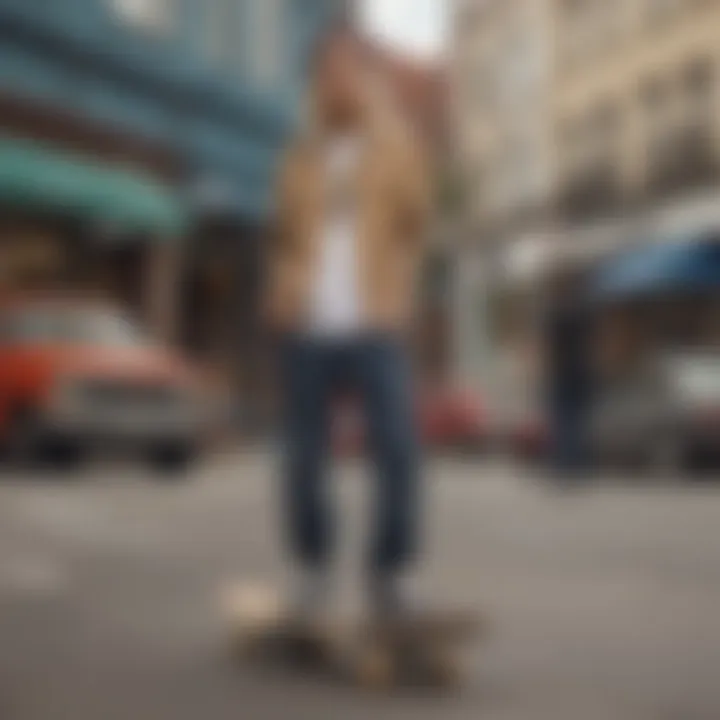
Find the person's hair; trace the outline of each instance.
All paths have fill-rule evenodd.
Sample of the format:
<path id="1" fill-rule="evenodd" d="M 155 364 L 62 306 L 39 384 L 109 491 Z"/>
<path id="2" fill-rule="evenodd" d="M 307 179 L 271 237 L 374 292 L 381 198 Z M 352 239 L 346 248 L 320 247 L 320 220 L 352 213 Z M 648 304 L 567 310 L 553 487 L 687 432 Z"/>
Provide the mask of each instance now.
<path id="1" fill-rule="evenodd" d="M 326 26 L 317 39 L 312 49 L 309 60 L 309 69 L 312 75 L 322 66 L 329 50 L 335 42 L 341 39 L 353 44 L 359 52 L 365 54 L 368 46 L 364 38 L 355 25 L 347 16 L 341 15 Z"/>

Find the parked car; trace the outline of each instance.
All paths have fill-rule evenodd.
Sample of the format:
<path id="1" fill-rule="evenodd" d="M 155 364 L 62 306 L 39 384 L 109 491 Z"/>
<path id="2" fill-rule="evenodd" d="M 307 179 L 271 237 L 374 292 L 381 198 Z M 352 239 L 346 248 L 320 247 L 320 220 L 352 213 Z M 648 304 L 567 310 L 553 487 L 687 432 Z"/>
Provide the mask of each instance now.
<path id="1" fill-rule="evenodd" d="M 492 432 L 485 409 L 477 395 L 468 391 L 448 388 L 441 388 L 422 391 L 417 400 L 417 414 L 420 434 L 424 445 L 432 450 L 477 453 L 488 449 L 492 442 Z M 365 424 L 361 405 L 355 398 L 346 398 L 338 404 L 333 430 L 334 447 L 340 455 L 355 455 L 364 451 L 366 444 Z"/>
<path id="2" fill-rule="evenodd" d="M 641 370 L 618 379 L 600 384 L 589 422 L 589 441 L 591 458 L 599 466 L 644 467 L 658 471 L 679 471 L 690 467 L 700 460 L 720 460 L 720 358 L 716 354 L 660 355 Z M 515 423 L 510 433 L 510 443 L 515 456 L 538 461 L 546 457 L 550 448 L 549 422 L 539 408 L 528 407 Z"/>
<path id="3" fill-rule="evenodd" d="M 141 451 L 153 465 L 162 470 L 181 470 L 200 452 L 208 419 L 206 401 L 198 375 L 176 354 L 158 344 L 118 307 L 103 303 L 57 297 L 11 299 L 0 304 L 0 440 L 7 454 L 22 459 L 45 459 L 64 464 L 74 464 L 90 450 L 109 443 Z"/>
<path id="4" fill-rule="evenodd" d="M 720 454 L 720 356 L 704 354 L 661 356 L 641 371 L 601 389 L 591 425 L 593 452 L 600 463 L 640 464 L 656 469 L 682 470 L 702 459 L 717 459 Z"/>

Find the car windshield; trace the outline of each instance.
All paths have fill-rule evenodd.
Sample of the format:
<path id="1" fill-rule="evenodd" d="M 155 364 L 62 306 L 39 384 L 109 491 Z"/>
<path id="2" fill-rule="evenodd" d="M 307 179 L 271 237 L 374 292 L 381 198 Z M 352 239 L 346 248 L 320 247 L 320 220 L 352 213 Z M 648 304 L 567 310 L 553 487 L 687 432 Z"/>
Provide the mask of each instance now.
<path id="1" fill-rule="evenodd" d="M 128 317 L 117 311 L 93 308 L 43 308 L 22 311 L 14 315 L 7 321 L 4 334 L 7 339 L 16 342 L 42 343 L 51 342 L 78 344 L 89 344 L 112 347 L 128 347 L 146 345 L 151 341 L 140 327 Z"/>

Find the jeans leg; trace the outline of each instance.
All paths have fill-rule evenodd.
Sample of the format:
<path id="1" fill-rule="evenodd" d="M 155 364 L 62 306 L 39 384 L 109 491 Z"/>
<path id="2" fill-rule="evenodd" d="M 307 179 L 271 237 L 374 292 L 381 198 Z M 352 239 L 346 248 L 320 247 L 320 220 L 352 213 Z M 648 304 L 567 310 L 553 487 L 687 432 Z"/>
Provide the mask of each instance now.
<path id="1" fill-rule="evenodd" d="M 402 347 L 390 338 L 365 340 L 357 353 L 357 370 L 364 399 L 366 422 L 371 453 L 377 472 L 375 497 L 374 528 L 369 560 L 373 571 L 383 573 L 399 571 L 413 560 L 417 552 L 419 528 L 419 456 L 408 365 Z"/>
<path id="2" fill-rule="evenodd" d="M 301 565 L 310 568 L 321 566 L 327 561 L 332 542 L 332 510 L 325 475 L 328 448 L 329 420 L 330 358 L 327 348 L 311 340 L 294 339 L 288 340 L 282 350 L 281 368 L 284 409 L 284 466 L 283 505 L 286 532 L 291 554 Z"/>

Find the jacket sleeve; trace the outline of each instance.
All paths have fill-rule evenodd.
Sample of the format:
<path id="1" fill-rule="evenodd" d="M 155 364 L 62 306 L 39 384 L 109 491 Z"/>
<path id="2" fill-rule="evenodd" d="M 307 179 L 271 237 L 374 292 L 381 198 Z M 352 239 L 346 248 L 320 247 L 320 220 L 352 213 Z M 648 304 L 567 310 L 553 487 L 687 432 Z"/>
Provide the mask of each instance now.
<path id="1" fill-rule="evenodd" d="M 283 314 L 284 296 L 286 292 L 289 267 L 288 249 L 291 217 L 290 202 L 290 161 L 289 157 L 282 160 L 276 174 L 273 220 L 267 243 L 265 267 L 265 278 L 261 308 L 264 321 L 271 326 L 279 325 Z"/>
<path id="2" fill-rule="evenodd" d="M 402 184 L 403 189 L 403 222 L 406 236 L 413 243 L 424 243 L 434 208 L 434 196 L 431 170 L 426 151 L 416 134 L 410 133 L 405 144 Z"/>

